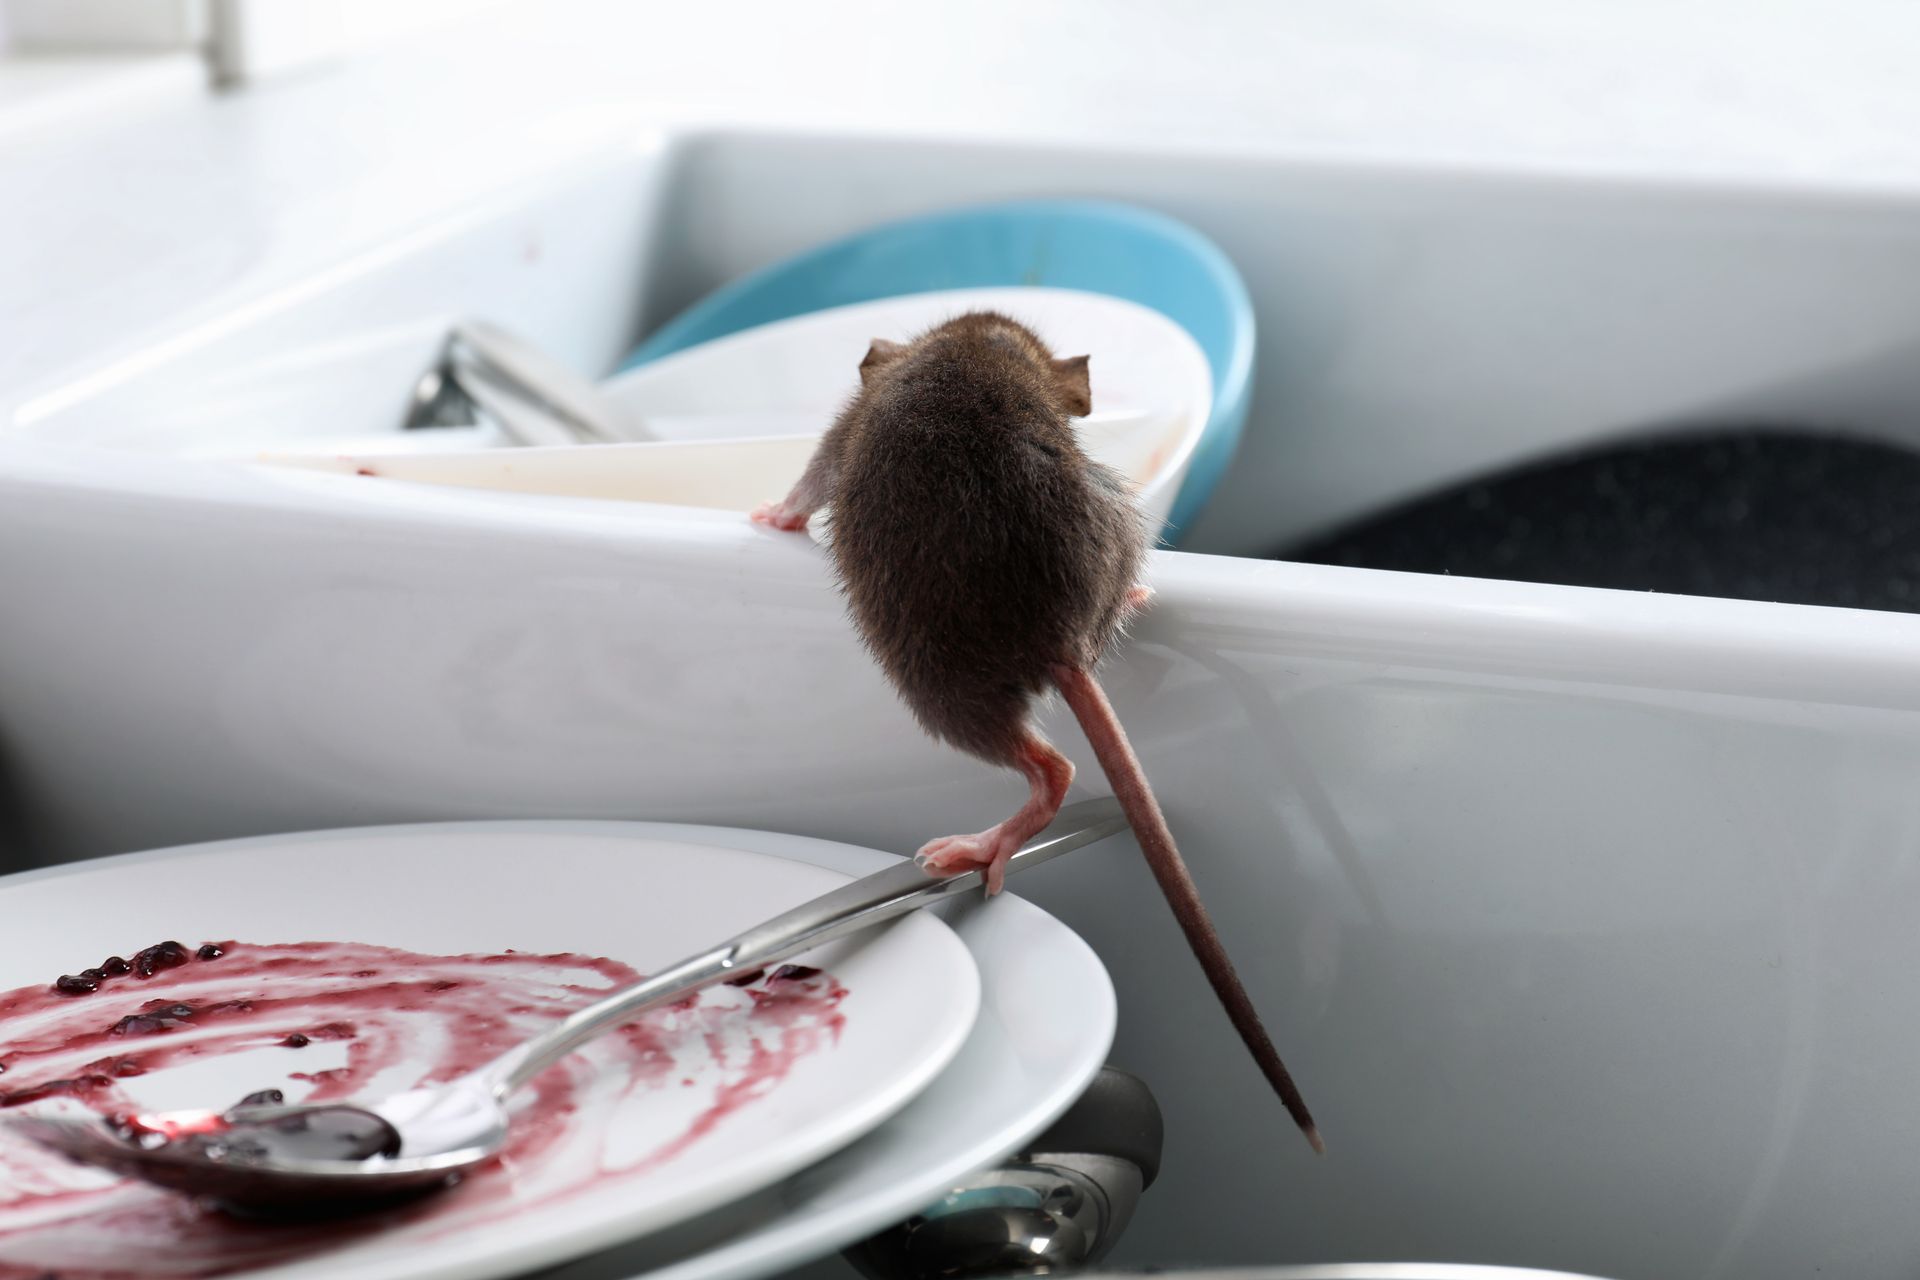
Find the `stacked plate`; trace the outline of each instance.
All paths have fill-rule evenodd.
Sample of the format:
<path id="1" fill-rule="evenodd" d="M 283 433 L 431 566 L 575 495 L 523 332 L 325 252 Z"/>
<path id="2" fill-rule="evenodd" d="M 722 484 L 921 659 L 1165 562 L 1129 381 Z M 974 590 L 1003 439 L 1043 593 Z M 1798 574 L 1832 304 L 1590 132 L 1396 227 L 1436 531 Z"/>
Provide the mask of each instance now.
<path id="1" fill-rule="evenodd" d="M 857 386 L 857 368 L 874 337 L 904 342 L 945 319 L 972 310 L 998 310 L 1031 325 L 1060 355 L 1094 353 L 1090 368 L 1094 413 L 1074 423 L 1083 448 L 1133 481 L 1146 511 L 1165 520 L 1209 420 L 1212 394 L 1207 356 L 1183 328 L 1155 310 L 1119 298 L 1075 290 L 1023 287 L 949 290 L 838 307 L 756 327 L 703 343 L 620 374 L 599 388 L 606 415 L 623 441 L 505 448 L 498 429 L 486 426 L 352 436 L 320 435 L 267 447 L 265 461 L 346 475 L 461 487 L 744 512 L 787 492 L 804 468 L 818 438 Z M 252 422 L 224 433 L 205 426 L 175 441 L 186 452 L 235 457 L 242 442 L 258 442 L 267 424 Z M 122 423 L 115 431 L 145 434 Z"/>
<path id="2" fill-rule="evenodd" d="M 315 1225 L 247 1223 L 0 1138 L 0 1277 L 58 1274 L 66 1280 L 215 1275 L 413 1278 L 513 1276 L 562 1264 L 569 1280 L 641 1275 L 710 1280 L 765 1275 L 830 1253 L 925 1206 L 961 1175 L 1012 1152 L 1073 1101 L 1102 1064 L 1114 1027 L 1113 989 L 1092 951 L 1044 912 L 1005 896 L 914 917 L 658 1015 L 575 1056 L 525 1092 L 507 1156 L 451 1191 L 379 1217 Z M 506 822 L 394 827 L 268 837 L 134 855 L 0 879 L 0 1106 L 220 1107 L 267 1087 L 298 1098 L 383 1093 L 452 1074 L 479 1048 L 547 1021 L 633 973 L 660 966 L 886 863 L 889 855 L 785 835 L 655 823 Z M 132 956 L 131 973 L 102 960 Z"/>

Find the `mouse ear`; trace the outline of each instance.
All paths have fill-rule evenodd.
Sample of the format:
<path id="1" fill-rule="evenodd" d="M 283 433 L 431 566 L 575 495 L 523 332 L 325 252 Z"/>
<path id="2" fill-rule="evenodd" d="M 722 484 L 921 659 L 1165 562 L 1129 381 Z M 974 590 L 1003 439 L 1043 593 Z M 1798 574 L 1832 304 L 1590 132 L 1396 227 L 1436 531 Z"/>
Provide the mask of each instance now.
<path id="1" fill-rule="evenodd" d="M 861 378 L 864 385 L 872 376 L 899 358 L 906 350 L 905 345 L 884 339 L 875 338 L 871 343 L 868 351 L 859 367 Z"/>
<path id="2" fill-rule="evenodd" d="M 1092 412 L 1088 355 L 1052 360 L 1054 379 L 1062 410 L 1070 416 L 1084 416 Z"/>

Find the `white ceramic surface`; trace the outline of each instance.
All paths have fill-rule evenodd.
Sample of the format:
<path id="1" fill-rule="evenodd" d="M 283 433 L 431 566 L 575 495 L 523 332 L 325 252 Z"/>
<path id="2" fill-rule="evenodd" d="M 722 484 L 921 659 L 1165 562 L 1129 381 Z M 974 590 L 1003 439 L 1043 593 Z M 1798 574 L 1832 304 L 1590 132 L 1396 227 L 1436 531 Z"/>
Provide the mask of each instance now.
<path id="1" fill-rule="evenodd" d="M 666 420 L 662 434 L 681 439 L 736 434 L 740 424 L 708 416 L 718 409 L 749 415 L 781 415 L 790 423 L 784 433 L 760 421 L 754 434 L 816 434 L 857 388 L 857 367 L 874 337 L 906 342 L 935 324 L 969 310 L 999 310 L 1028 325 L 1059 355 L 1088 354 L 1094 415 L 1075 424 L 1084 446 L 1097 458 L 1135 479 L 1145 508 L 1164 518 L 1212 407 L 1211 376 L 1206 356 L 1185 330 L 1158 312 L 1120 298 L 1068 289 L 1028 287 L 945 290 L 838 307 L 732 334 L 616 376 L 605 385 L 606 393 L 645 417 Z"/>
<path id="2" fill-rule="evenodd" d="M 616 376 L 602 387 L 609 400 L 625 407 L 658 438 L 644 443 L 487 449 L 487 431 L 398 433 L 373 451 L 337 437 L 317 451 L 292 434 L 261 452 L 261 462 L 341 475 L 547 495 L 585 497 L 746 512 L 796 483 L 820 434 L 857 387 L 859 361 L 873 337 L 904 342 L 942 320 L 969 310 L 996 309 L 1032 325 L 1059 353 L 1099 353 L 1090 370 L 1095 413 L 1074 423 L 1082 444 L 1096 458 L 1135 482 L 1143 509 L 1164 520 L 1211 409 L 1208 359 L 1186 331 L 1159 313 L 1118 298 L 1069 290 L 1004 288 L 942 291 L 830 309 L 734 334 Z M 147 427 L 136 414 L 98 443 L 140 447 Z M 261 439 L 286 429 L 270 417 L 243 429 Z M 180 437 L 188 456 L 205 456 L 207 448 Z"/>
<path id="3" fill-rule="evenodd" d="M 804 470 L 818 437 L 798 434 L 724 439 L 486 449 L 410 450 L 403 453 L 343 451 L 330 453 L 264 452 L 258 463 L 347 478 L 348 484 L 373 478 L 385 483 L 419 484 L 510 493 L 713 509 L 743 515 L 771 494 L 784 494 Z M 643 509 L 632 512 L 635 519 L 647 520 L 651 513 Z"/>
<path id="4" fill-rule="evenodd" d="M 0 987 L 49 983 L 51 964 L 76 972 L 109 953 L 130 955 L 160 931 L 187 941 L 240 939 L 221 957 L 139 979 L 128 977 L 59 1006 L 56 1014 L 114 1022 L 157 997 L 189 1002 L 285 997 L 285 977 L 223 977 L 256 953 L 249 944 L 325 941 L 369 943 L 432 955 L 569 952 L 624 961 L 645 973 L 846 881 L 839 873 L 777 856 L 634 830 L 585 830 L 560 826 L 407 828 L 294 835 L 169 851 L 0 881 L 0 912 L 10 923 L 0 947 Z M 772 1184 L 870 1131 L 927 1086 L 966 1042 L 979 1004 L 979 979 L 966 948 L 934 917 L 920 913 L 887 930 L 800 957 L 827 970 L 847 992 L 832 1011 L 748 1023 L 749 995 L 724 986 L 700 998 L 717 1013 L 652 1015 L 672 1064 L 668 1079 L 608 1090 L 628 1073 L 616 1036 L 590 1046 L 579 1093 L 552 1144 L 509 1159 L 508 1171 L 479 1175 L 399 1225 L 248 1273 L 366 1280 L 508 1276 L 671 1225 Z M 0 1262 L 64 1272 L 136 1267 L 152 1274 L 200 1274 L 200 1248 L 227 1257 L 205 1228 L 181 1238 L 161 1210 L 178 1202 L 170 1194 L 132 1183 L 66 1208 L 49 1190 L 110 1185 L 113 1179 L 16 1146 L 0 1169 Z M 141 1108 L 221 1107 L 258 1088 L 279 1087 L 296 1102 L 315 1087 L 309 1077 L 347 1062 L 348 1045 L 321 1036 L 296 1051 L 273 1043 L 289 1029 L 270 1024 L 260 1047 L 156 1067 L 121 1086 Z M 358 1012 L 350 1005 L 331 1015 L 358 1022 L 360 1052 L 395 1034 L 405 1055 L 362 1087 L 383 1092 L 415 1085 L 464 1026 L 422 1014 Z M 7 1085 L 38 1085 L 49 1066 L 23 1056 L 24 1025 L 0 1030 L 14 1045 Z M 169 1036 L 192 1036 L 198 1024 L 115 1044 L 121 1054 L 167 1049 Z M 518 968 L 447 969 L 451 982 Z M 565 981 L 594 983 L 595 975 L 554 963 Z M 65 1209 L 75 1230 L 43 1234 Z M 761 1064 L 795 1054 L 783 1070 L 766 1075 Z M 241 1237 L 232 1256 L 248 1257 L 258 1242 Z"/>
<path id="5" fill-rule="evenodd" d="M 1219 240 L 1247 276 L 1262 327 L 1249 441 L 1194 545 L 1253 551 L 1464 471 L 1651 423 L 1756 414 L 1838 423 L 1913 441 L 1920 401 L 1907 352 L 1920 338 L 1920 208 L 1903 198 L 1314 164 L 1275 156 L 852 136 L 728 135 L 665 141 L 647 135 L 318 271 L 314 225 L 366 187 L 312 196 L 253 262 L 225 239 L 193 241 L 229 269 L 214 285 L 177 264 L 164 325 L 120 276 L 74 295 L 116 318 L 81 362 L 14 361 L 6 396 L 31 418 L 0 452 L 0 735 L 32 847 L 51 857 L 334 822 L 549 813 L 747 822 L 897 848 L 1002 816 L 1019 785 L 921 741 L 851 637 L 814 548 L 694 511 L 648 528 L 572 505 L 473 493 L 335 495 L 314 477 L 220 478 L 170 459 L 67 454 L 49 435 L 135 413 L 182 415 L 218 386 L 238 405 L 355 422 L 401 395 L 452 312 L 497 312 L 581 369 L 607 370 L 644 328 L 728 277 L 877 219 L 969 199 L 1095 191 L 1167 208 Z M 1920 968 L 1911 849 L 1920 837 L 1920 618 L 1158 555 L 1159 598 L 1108 681 L 1242 967 L 1322 1118 L 1333 1156 L 1306 1162 L 1275 1114 L 1131 858 L 1038 871 L 1032 892 L 1096 944 L 1127 1001 L 1119 1059 L 1152 1082 L 1170 1116 L 1169 1162 L 1116 1260 L 1278 1261 L 1393 1256 L 1524 1263 L 1636 1280 L 1911 1276 L 1920 1239 L 1907 1199 L 1909 1092 L 1920 1049 L 1890 976 Z M 1083 744 L 1054 717 L 1050 725 L 1096 785 Z M 34 314 L 73 317 L 65 295 Z M 494 154 L 530 154 L 516 132 Z"/>
<path id="6" fill-rule="evenodd" d="M 946 1071 L 894 1116 L 865 1137 L 775 1187 L 674 1229 L 568 1264 L 553 1273 L 550 1280 L 751 1280 L 802 1265 L 904 1219 L 933 1201 L 960 1178 L 1013 1153 L 1076 1100 L 1106 1059 L 1115 1021 L 1114 991 L 1099 960 L 1083 941 L 1045 913 L 1011 893 L 988 904 L 974 899 L 937 908 L 973 957 L 982 981 L 982 1006 L 969 1037 Z M 758 850 L 858 875 L 879 868 L 890 855 L 840 844 L 775 833 L 651 824 L 620 824 L 678 840 Z M 1111 857 L 1110 843 L 1082 851 L 1076 858 Z"/>
<path id="7" fill-rule="evenodd" d="M 675 439 L 735 433 L 725 420 L 703 428 L 699 419 L 720 409 L 743 414 L 794 415 L 792 435 L 816 432 L 818 419 L 831 416 L 858 387 L 858 367 L 875 337 L 903 343 L 946 320 L 972 310 L 997 310 L 1031 327 L 1058 355 L 1092 354 L 1089 369 L 1095 414 L 1177 411 L 1191 435 L 1204 423 L 1210 402 L 1207 358 L 1186 331 L 1160 313 L 1121 298 L 1078 290 L 1041 287 L 1003 287 L 942 290 L 835 307 L 726 335 L 613 376 L 603 384 L 603 393 L 639 414 L 677 421 Z"/>
<path id="8" fill-rule="evenodd" d="M 972 309 L 999 309 L 1033 325 L 1062 352 L 1098 352 L 1091 374 L 1096 414 L 1076 426 L 1089 453 L 1136 481 L 1144 509 L 1165 518 L 1211 408 L 1211 383 L 1206 356 L 1183 329 L 1158 313 L 1120 299 L 1070 290 L 1002 288 L 947 291 L 836 308 L 742 332 L 619 375 L 604 386 L 606 395 L 631 409 L 659 439 L 648 443 L 496 450 L 497 436 L 486 430 L 399 434 L 391 412 L 354 424 L 213 393 L 186 405 L 58 416 L 37 430 L 65 440 L 140 450 L 167 448 L 214 465 L 242 465 L 255 460 L 332 474 L 505 491 L 745 511 L 793 486 L 818 435 L 857 385 L 858 360 L 874 336 L 904 341 L 942 319 Z M 359 377 L 379 376 L 382 368 L 370 361 Z M 395 434 L 368 437 L 384 426 Z"/>

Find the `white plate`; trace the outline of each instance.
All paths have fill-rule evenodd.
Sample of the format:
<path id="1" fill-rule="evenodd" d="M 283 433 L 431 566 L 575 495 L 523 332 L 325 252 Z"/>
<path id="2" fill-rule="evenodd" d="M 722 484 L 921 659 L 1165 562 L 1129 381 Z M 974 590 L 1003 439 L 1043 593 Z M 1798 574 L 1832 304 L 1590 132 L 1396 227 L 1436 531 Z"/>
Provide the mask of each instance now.
<path id="1" fill-rule="evenodd" d="M 817 433 L 858 386 L 858 367 L 875 337 L 904 342 L 947 319 L 972 310 L 998 310 L 1029 326 L 1060 356 L 1088 354 L 1094 415 L 1196 410 L 1202 427 L 1212 399 L 1208 358 L 1183 327 L 1156 310 L 1111 295 L 1051 287 L 989 287 L 910 294 L 820 310 L 735 332 L 680 351 L 607 379 L 601 390 L 644 420 L 672 429 L 661 434 L 677 439 Z"/>
<path id="2" fill-rule="evenodd" d="M 974 898 L 939 908 L 978 966 L 984 990 L 980 1014 L 964 1047 L 936 1081 L 887 1122 L 856 1142 L 782 1183 L 695 1220 L 541 1275 L 545 1280 L 748 1280 L 775 1275 L 823 1257 L 923 1209 L 962 1177 L 1014 1153 L 1076 1100 L 1106 1060 L 1116 1024 L 1115 994 L 1106 970 L 1086 942 L 1047 913 L 1008 893 L 988 905 Z M 795 836 L 695 826 L 647 827 L 664 838 L 729 844 L 861 875 L 884 865 L 888 854 Z M 1076 856 L 1099 857 L 1098 848 Z"/>
<path id="3" fill-rule="evenodd" d="M 579 1107 L 539 1149 L 377 1229 L 312 1231 L 325 1251 L 255 1269 L 254 1275 L 400 1278 L 502 1276 L 553 1263 L 700 1213 L 773 1183 L 873 1128 L 927 1085 L 964 1043 L 978 1007 L 979 978 L 966 947 L 938 920 L 922 913 L 889 930 L 810 955 L 846 989 L 836 1003 L 822 995 L 747 1018 L 748 993 L 722 987 L 691 1011 L 651 1020 L 672 1066 L 656 1057 L 636 1092 L 610 1089 L 638 1059 L 612 1037 L 575 1059 Z M 677 840 L 638 829 L 477 824 L 271 837 L 146 854 L 0 880 L 0 988 L 33 985 L 164 938 L 244 941 L 225 955 L 60 1003 L 51 1016 L 105 1028 L 156 996 L 201 1006 L 275 985 L 236 974 L 260 953 L 243 944 L 319 940 L 375 943 L 431 955 L 574 952 L 656 967 L 845 881 L 844 874 L 760 853 Z M 9 1145 L 0 1168 L 0 1192 L 34 1190 L 0 1209 L 0 1263 L 77 1276 L 116 1260 L 143 1276 L 204 1272 L 204 1255 L 264 1242 L 262 1258 L 283 1252 L 286 1227 L 267 1236 L 189 1219 L 180 1199 L 127 1183 L 63 1201 L 44 1193 L 112 1182 Z M 273 1043 L 281 1033 L 321 1026 L 330 1012 L 304 1009 L 283 1027 L 269 1016 L 262 1047 L 213 1055 L 123 1082 L 140 1106 L 223 1104 L 257 1088 L 280 1087 L 296 1097 L 312 1083 L 287 1077 L 340 1066 L 346 1045 L 320 1039 L 298 1050 Z M 445 1046 L 430 1015 L 331 1010 L 358 1028 L 355 1044 L 377 1048 L 386 1018 L 409 1018 L 402 1059 L 370 1087 L 403 1087 L 428 1071 Z M 527 960 L 495 965 L 431 965 L 349 978 L 365 991 L 390 981 L 457 980 L 466 985 L 432 999 L 456 1000 L 528 971 Z M 1 1089 L 38 1082 L 35 1063 L 21 1052 L 36 1023 L 18 1016 L 0 1026 Z M 486 1035 L 486 1018 L 545 1003 L 554 992 L 525 982 L 509 1002 L 480 1001 L 455 1025 L 463 1038 Z M 199 1032 L 183 1030 L 92 1045 L 71 1064 L 147 1050 Z M 76 1222 L 47 1253 L 49 1236 L 16 1230 L 42 1213 Z"/>
<path id="4" fill-rule="evenodd" d="M 440 485 L 745 511 L 788 490 L 803 470 L 815 441 L 858 385 L 858 366 L 874 337 L 905 341 L 942 320 L 972 309 L 995 309 L 1027 322 L 1062 355 L 1089 353 L 1094 413 L 1075 424 L 1087 452 L 1134 480 L 1149 511 L 1163 518 L 1211 411 L 1211 371 L 1204 352 L 1184 329 L 1158 311 L 1109 295 L 1053 288 L 1007 287 L 908 295 L 819 311 L 726 335 L 619 375 L 603 384 L 604 395 L 639 418 L 658 439 L 643 443 L 501 449 L 491 429 L 391 433 L 384 437 L 292 443 L 292 451 L 265 453 L 260 460 L 307 469 Z"/>

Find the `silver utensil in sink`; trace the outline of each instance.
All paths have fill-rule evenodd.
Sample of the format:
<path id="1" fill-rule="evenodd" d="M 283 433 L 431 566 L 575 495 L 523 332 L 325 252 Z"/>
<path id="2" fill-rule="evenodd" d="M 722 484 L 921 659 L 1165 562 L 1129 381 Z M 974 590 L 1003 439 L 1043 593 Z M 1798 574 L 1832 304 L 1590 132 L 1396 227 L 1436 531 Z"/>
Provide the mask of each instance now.
<path id="1" fill-rule="evenodd" d="M 541 446 L 645 441 L 655 438 L 638 416 L 604 394 L 595 384 L 506 330 L 482 321 L 468 320 L 454 326 L 437 363 L 423 375 L 414 388 L 402 426 L 409 429 L 468 424 L 480 419 L 490 421 L 515 444 Z"/>

